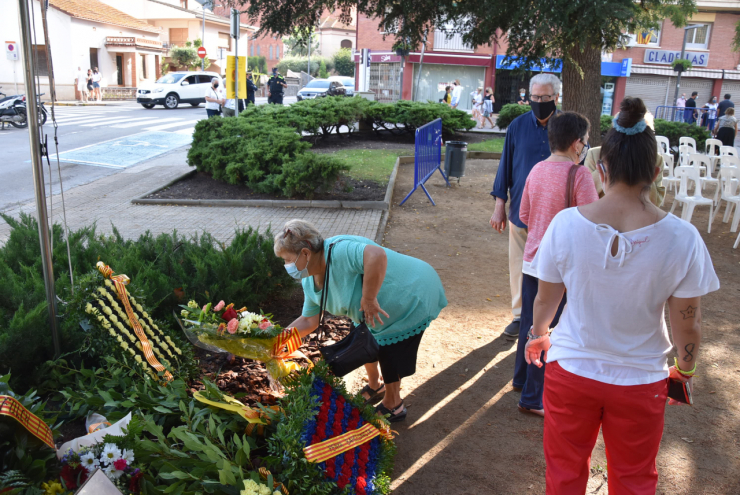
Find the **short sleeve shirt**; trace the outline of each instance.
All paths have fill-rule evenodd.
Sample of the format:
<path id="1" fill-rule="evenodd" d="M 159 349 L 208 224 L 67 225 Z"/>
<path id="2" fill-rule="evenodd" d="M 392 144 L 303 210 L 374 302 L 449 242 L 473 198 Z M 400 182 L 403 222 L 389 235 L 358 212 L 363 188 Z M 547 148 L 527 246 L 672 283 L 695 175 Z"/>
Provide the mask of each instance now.
<path id="1" fill-rule="evenodd" d="M 670 214 L 652 225 L 623 234 L 607 225 L 598 225 L 585 218 L 576 207 L 561 212 L 554 218 L 541 242 L 532 264 L 540 280 L 552 283 L 564 283 L 568 294 L 568 303 L 551 337 L 552 347 L 548 353 L 548 362 L 556 361 L 569 372 L 604 383 L 619 385 L 634 385 L 654 383 L 668 377 L 667 355 L 673 350 L 664 316 L 665 303 L 672 296 L 683 298 L 698 297 L 719 289 L 719 282 L 707 249 L 698 231 L 693 225 Z M 619 243 L 617 255 L 613 257 L 610 247 L 616 238 Z"/>

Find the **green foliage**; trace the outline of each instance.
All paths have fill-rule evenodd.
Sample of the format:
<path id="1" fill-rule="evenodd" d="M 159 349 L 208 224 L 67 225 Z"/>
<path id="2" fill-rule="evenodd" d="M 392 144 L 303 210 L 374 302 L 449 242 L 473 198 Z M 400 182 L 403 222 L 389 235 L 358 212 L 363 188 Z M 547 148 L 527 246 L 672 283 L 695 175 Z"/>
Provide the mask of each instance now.
<path id="1" fill-rule="evenodd" d="M 161 66 L 161 75 L 163 76 L 167 74 L 169 72 L 170 68 L 170 64 L 168 63 L 162 63 Z"/>
<path id="2" fill-rule="evenodd" d="M 329 77 L 329 75 L 327 71 L 326 66 L 325 60 L 322 59 L 320 62 L 319 75 L 320 78 L 325 79 Z"/>
<path id="3" fill-rule="evenodd" d="M 92 271 L 99 260 L 109 264 L 118 274 L 124 273 L 132 279 L 129 289 L 139 302 L 146 306 L 162 330 L 176 341 L 182 332 L 173 329 L 172 313 L 183 300 L 219 298 L 255 308 L 267 298 L 293 287 L 293 283 L 274 254 L 269 230 L 263 236 L 253 230 L 238 231 L 229 243 L 221 243 L 206 232 L 198 237 L 183 237 L 176 232 L 155 236 L 148 232 L 133 240 L 125 240 L 115 228 L 112 235 L 99 235 L 93 226 L 70 232 L 70 243 L 75 281 L 83 285 L 83 275 Z M 40 376 L 51 376 L 43 371 L 42 364 L 53 358 L 51 335 L 49 330 L 36 219 L 22 214 L 20 219 L 2 216 L 12 229 L 7 242 L 0 249 L 0 372 L 13 371 L 14 387 L 23 391 Z M 102 344 L 80 328 L 80 307 L 71 291 L 66 248 L 60 225 L 53 227 L 54 245 L 53 258 L 57 295 L 66 303 L 58 303 L 62 353 L 75 353 L 76 358 L 99 359 Z M 213 121 L 238 120 L 234 119 L 209 119 Z M 183 352 L 191 346 L 183 346 Z"/>
<path id="4" fill-rule="evenodd" d="M 285 44 L 286 50 L 291 56 L 298 57 L 306 57 L 309 53 L 309 44 L 310 46 L 310 53 L 317 55 L 319 54 L 319 46 L 318 35 L 314 31 L 312 26 L 308 28 L 297 28 L 293 29 L 290 35 L 283 37 L 282 41 Z"/>
<path id="5" fill-rule="evenodd" d="M 350 49 L 346 48 L 342 48 L 334 54 L 333 58 L 335 69 L 338 75 L 345 76 L 355 76 L 355 63 Z"/>
<path id="6" fill-rule="evenodd" d="M 0 473 L 5 473 L 0 479 L 0 489 L 13 487 L 26 490 L 18 493 L 29 494 L 34 492 L 27 490 L 30 481 L 48 480 L 55 477 L 58 470 L 54 461 L 56 452 L 43 443 L 14 420 L 2 415 L 0 419 Z M 23 395 L 14 393 L 10 386 L 10 373 L 0 377 L 0 395 L 7 395 L 13 397 L 32 413 L 51 426 L 55 420 L 54 416 L 46 410 L 46 402 L 42 402 L 33 390 Z M 57 427 L 52 426 L 53 433 Z"/>
<path id="7" fill-rule="evenodd" d="M 468 145 L 468 151 L 477 151 L 488 152 L 501 153 L 503 149 L 505 138 L 493 138 L 477 143 L 473 143 Z M 443 155 L 446 151 L 443 149 Z"/>
<path id="8" fill-rule="evenodd" d="M 691 61 L 687 59 L 679 59 L 674 60 L 671 64 L 674 70 L 681 72 L 691 69 L 693 65 Z"/>
<path id="9" fill-rule="evenodd" d="M 531 107 L 528 105 L 521 105 L 513 103 L 514 104 L 507 104 L 502 107 L 496 121 L 496 126 L 502 130 L 506 129 L 514 119 L 527 112 L 531 111 Z"/>
<path id="10" fill-rule="evenodd" d="M 740 51 L 740 21 L 738 21 L 735 25 L 734 30 L 734 34 L 731 46 L 733 51 L 736 51 L 734 52 Z"/>
<path id="11" fill-rule="evenodd" d="M 604 135 L 612 126 L 613 117 L 609 115 L 601 115 L 600 120 L 600 131 L 601 135 Z"/>
<path id="12" fill-rule="evenodd" d="M 452 108 L 445 104 L 433 102 L 417 102 L 400 100 L 394 103 L 371 102 L 365 112 L 365 116 L 372 121 L 377 128 L 413 133 L 418 128 L 438 118 L 442 119 L 443 133 L 446 137 L 452 135 L 458 130 L 463 129 L 467 130 L 475 127 L 475 122 L 466 112 Z"/>
<path id="13" fill-rule="evenodd" d="M 182 47 L 175 46 L 170 49 L 169 56 L 171 60 L 171 63 L 179 67 L 191 68 L 199 64 L 201 59 L 198 57 L 196 49 L 190 46 Z"/>
<path id="14" fill-rule="evenodd" d="M 712 138 L 709 132 L 706 128 L 686 123 L 669 121 L 662 119 L 655 119 L 654 123 L 656 135 L 668 137 L 669 141 L 670 147 L 678 147 L 680 137 L 691 137 L 695 139 L 698 149 L 704 150 L 705 146 L 706 140 Z"/>
<path id="15" fill-rule="evenodd" d="M 262 74 L 267 73 L 267 60 L 265 56 L 249 56 L 247 59 L 249 71 L 250 70 L 256 71 Z"/>
<path id="16" fill-rule="evenodd" d="M 283 58 L 276 66 L 281 74 L 287 74 L 287 69 L 296 72 L 306 72 L 308 68 L 308 58 L 305 56 L 300 57 L 292 56 L 288 56 Z M 327 72 L 331 72 L 334 67 L 334 63 L 333 59 L 314 54 L 312 50 L 312 54 L 310 60 L 310 75 L 318 77 L 321 61 L 326 65 Z"/>

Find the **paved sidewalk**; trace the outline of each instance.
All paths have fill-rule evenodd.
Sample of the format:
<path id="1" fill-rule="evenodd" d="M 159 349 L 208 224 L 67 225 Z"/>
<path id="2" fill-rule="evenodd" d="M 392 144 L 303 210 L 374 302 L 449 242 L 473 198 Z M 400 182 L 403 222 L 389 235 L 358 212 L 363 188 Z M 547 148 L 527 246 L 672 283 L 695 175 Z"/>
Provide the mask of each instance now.
<path id="1" fill-rule="evenodd" d="M 223 242 L 230 240 L 237 228 L 254 227 L 263 233 L 269 226 L 279 230 L 288 219 L 299 218 L 315 223 L 325 237 L 341 234 L 352 234 L 374 239 L 378 231 L 382 210 L 301 208 L 225 207 L 198 207 L 143 205 L 132 205 L 129 200 L 167 183 L 179 175 L 193 169 L 186 165 L 186 148 L 182 148 L 166 155 L 64 192 L 69 230 L 74 230 L 97 223 L 98 233 L 111 233 L 114 225 L 125 238 L 135 238 L 148 230 L 155 234 L 177 230 L 180 234 L 191 235 L 207 231 Z M 35 201 L 6 209 L 3 213 L 17 217 L 21 211 L 35 215 Z M 60 194 L 55 194 L 53 198 L 53 221 L 62 224 L 62 208 Z M 10 226 L 0 218 L 0 243 L 6 243 L 10 233 Z"/>

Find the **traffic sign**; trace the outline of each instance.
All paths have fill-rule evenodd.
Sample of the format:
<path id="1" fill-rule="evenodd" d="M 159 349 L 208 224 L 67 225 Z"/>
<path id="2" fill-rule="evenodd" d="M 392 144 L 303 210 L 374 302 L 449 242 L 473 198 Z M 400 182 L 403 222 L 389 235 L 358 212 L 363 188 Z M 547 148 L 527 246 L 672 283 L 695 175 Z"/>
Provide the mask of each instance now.
<path id="1" fill-rule="evenodd" d="M 206 49 L 202 46 L 198 48 L 198 56 L 202 59 L 206 57 Z"/>
<path id="2" fill-rule="evenodd" d="M 18 45 L 13 41 L 5 41 L 6 49 L 6 57 L 10 60 L 18 60 L 19 55 L 18 50 Z"/>

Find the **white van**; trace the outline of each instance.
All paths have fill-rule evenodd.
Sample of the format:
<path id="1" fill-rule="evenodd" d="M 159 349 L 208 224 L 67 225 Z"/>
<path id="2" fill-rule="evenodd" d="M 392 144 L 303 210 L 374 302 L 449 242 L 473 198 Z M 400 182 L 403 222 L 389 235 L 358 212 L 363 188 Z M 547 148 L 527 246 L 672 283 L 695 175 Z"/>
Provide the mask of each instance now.
<path id="1" fill-rule="evenodd" d="M 188 103 L 195 107 L 205 102 L 206 92 L 211 85 L 212 78 L 217 77 L 223 86 L 220 75 L 212 72 L 171 72 L 159 78 L 155 83 L 147 85 L 137 90 L 137 102 L 145 108 L 150 109 L 157 105 L 163 105 L 168 109 L 175 109 L 181 103 Z"/>

